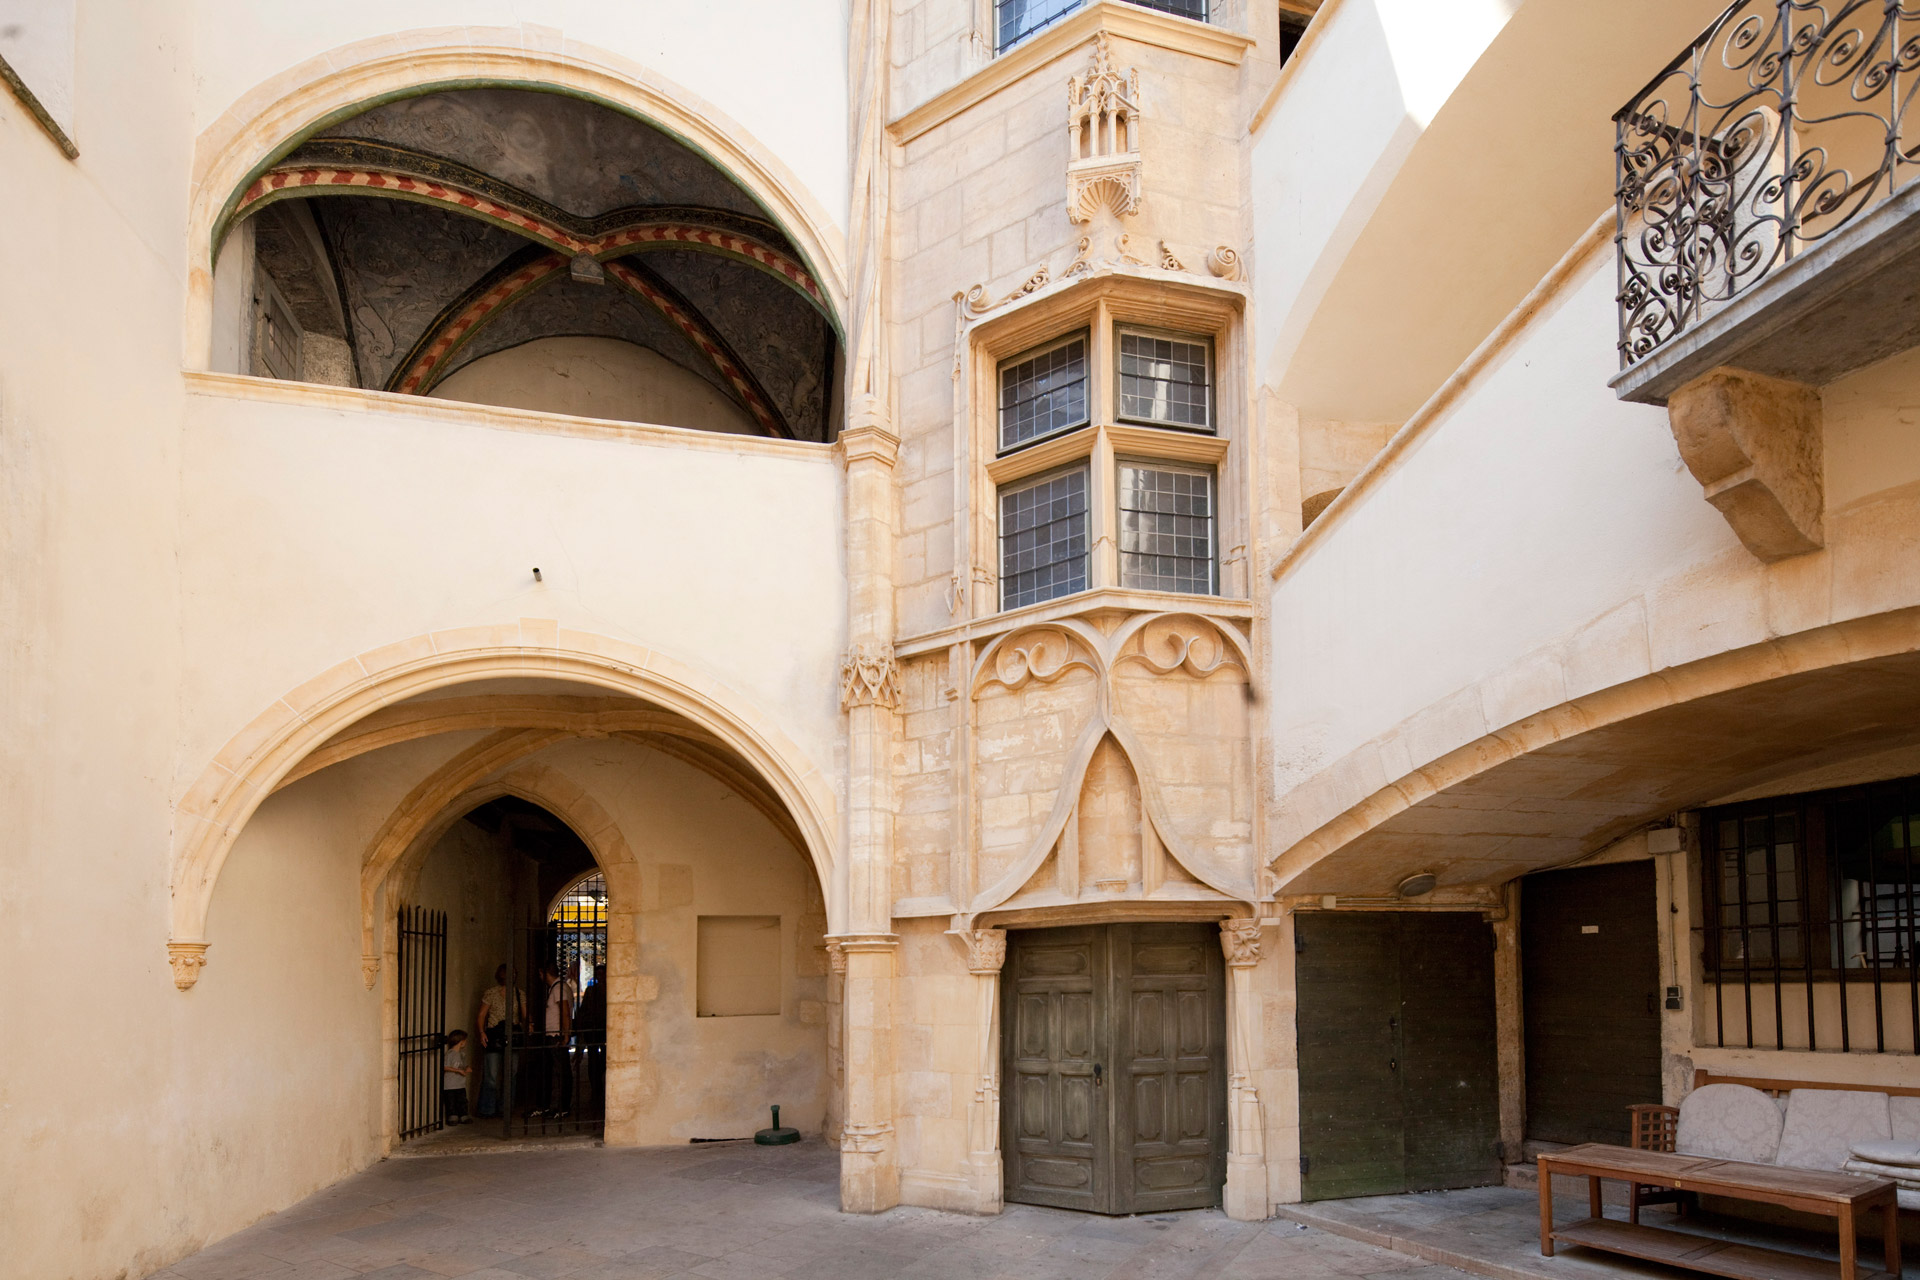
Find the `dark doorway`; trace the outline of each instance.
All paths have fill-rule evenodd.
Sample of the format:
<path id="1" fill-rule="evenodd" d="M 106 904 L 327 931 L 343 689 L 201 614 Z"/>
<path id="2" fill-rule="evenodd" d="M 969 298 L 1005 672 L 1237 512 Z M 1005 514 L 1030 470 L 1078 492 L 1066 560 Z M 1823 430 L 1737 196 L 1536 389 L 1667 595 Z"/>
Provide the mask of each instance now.
<path id="1" fill-rule="evenodd" d="M 1475 913 L 1327 913 L 1307 912 L 1295 916 L 1297 1016 L 1303 1186 L 1306 1201 L 1495 1184 L 1501 1177 L 1492 929 Z"/>
<path id="2" fill-rule="evenodd" d="M 1629 1142 L 1629 1105 L 1661 1100 L 1657 905 L 1653 862 L 1645 861 L 1537 874 L 1522 879 L 1520 924 L 1528 1139 L 1556 1143 L 1604 1142 L 1622 1144 Z"/>
<path id="3" fill-rule="evenodd" d="M 1003 1137 L 1008 1201 L 1120 1215 L 1220 1205 L 1227 1149 L 1224 968 L 1217 927 L 1205 924 L 1130 924 L 1011 932 L 1003 983 Z"/>

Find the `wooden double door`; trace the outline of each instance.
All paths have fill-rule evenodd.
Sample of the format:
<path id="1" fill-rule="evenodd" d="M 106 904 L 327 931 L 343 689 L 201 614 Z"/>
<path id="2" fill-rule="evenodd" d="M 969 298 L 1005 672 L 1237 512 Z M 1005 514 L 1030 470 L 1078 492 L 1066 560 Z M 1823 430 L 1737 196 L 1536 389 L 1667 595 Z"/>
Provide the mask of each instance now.
<path id="1" fill-rule="evenodd" d="M 1493 933 L 1478 913 L 1302 912 L 1295 915 L 1298 1054 L 1303 1196 L 1310 1201 L 1496 1184 L 1501 1181 Z"/>
<path id="2" fill-rule="evenodd" d="M 1114 1215 L 1220 1205 L 1227 1149 L 1224 964 L 1217 927 L 1209 924 L 1149 923 L 1011 931 L 1002 982 L 1003 1150 L 1006 1200 Z"/>

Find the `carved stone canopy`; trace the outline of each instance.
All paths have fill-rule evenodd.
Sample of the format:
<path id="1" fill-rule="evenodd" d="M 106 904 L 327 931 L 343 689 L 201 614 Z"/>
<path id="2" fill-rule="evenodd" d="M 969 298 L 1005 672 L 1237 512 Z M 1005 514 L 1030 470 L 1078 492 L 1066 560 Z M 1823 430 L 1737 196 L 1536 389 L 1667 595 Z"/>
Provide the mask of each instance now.
<path id="1" fill-rule="evenodd" d="M 1117 219 L 1137 213 L 1141 199 L 1140 102 L 1138 72 L 1130 67 L 1123 73 L 1112 64 L 1107 35 L 1103 32 L 1096 37 L 1093 60 L 1086 71 L 1069 78 L 1069 113 L 1068 214 L 1073 223 L 1090 223 L 1102 209 Z"/>

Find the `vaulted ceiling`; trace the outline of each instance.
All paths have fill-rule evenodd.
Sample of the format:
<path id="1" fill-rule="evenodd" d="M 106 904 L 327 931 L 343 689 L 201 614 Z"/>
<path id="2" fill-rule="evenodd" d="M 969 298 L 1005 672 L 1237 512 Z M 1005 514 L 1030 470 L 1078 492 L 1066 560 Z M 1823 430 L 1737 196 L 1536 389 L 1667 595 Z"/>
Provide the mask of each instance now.
<path id="1" fill-rule="evenodd" d="M 425 395 L 456 371 L 482 358 L 543 337 L 611 338 L 653 351 L 734 401 L 768 435 L 827 440 L 837 340 L 822 291 L 789 239 L 742 188 L 695 150 L 637 119 L 584 98 L 521 89 L 471 88 L 395 100 L 329 125 L 273 164 L 241 197 L 239 215 L 254 220 L 257 254 L 304 331 L 343 338 L 349 348 L 350 380 L 361 387 Z"/>

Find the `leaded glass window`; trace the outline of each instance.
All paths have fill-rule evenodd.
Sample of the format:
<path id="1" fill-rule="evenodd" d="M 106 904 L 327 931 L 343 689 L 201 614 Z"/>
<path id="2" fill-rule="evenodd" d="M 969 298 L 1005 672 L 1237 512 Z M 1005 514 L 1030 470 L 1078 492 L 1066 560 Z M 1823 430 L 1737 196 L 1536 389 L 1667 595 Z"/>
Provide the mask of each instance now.
<path id="1" fill-rule="evenodd" d="M 1174 426 L 1212 429 L 1210 346 L 1204 341 L 1122 330 L 1119 336 L 1120 416 Z"/>
<path id="2" fill-rule="evenodd" d="M 1081 7 L 1085 0 L 996 0 L 996 51 L 1005 51 L 1029 36 Z M 1201 21 L 1209 20 L 1209 0 L 1131 0 L 1140 6 Z"/>
<path id="3" fill-rule="evenodd" d="M 1208 594 L 1216 592 L 1214 476 L 1209 472 L 1127 463 L 1119 467 L 1118 504 L 1120 583 L 1126 588 Z"/>
<path id="4" fill-rule="evenodd" d="M 1000 491 L 1001 608 L 1010 609 L 1086 590 L 1088 582 L 1088 469 L 1083 465 Z"/>
<path id="5" fill-rule="evenodd" d="M 1005 451 L 1088 423 L 1087 367 L 1088 355 L 1086 335 L 1082 334 L 1005 363 L 1000 370 L 1000 452 Z"/>

